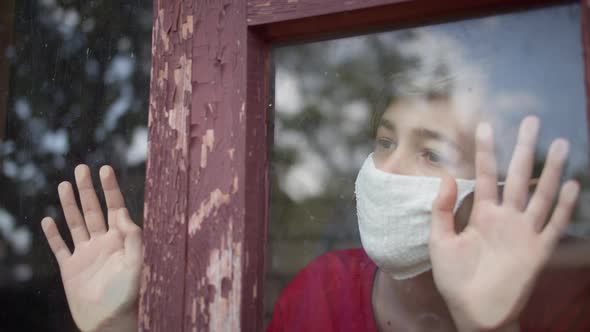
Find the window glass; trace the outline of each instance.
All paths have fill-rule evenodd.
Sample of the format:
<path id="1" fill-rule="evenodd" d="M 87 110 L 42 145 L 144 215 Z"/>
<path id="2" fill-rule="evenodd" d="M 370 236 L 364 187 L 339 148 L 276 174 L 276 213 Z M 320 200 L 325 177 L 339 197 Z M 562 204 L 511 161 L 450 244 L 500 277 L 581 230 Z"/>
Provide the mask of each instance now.
<path id="1" fill-rule="evenodd" d="M 382 311 L 405 313 L 414 309 L 417 319 L 408 321 L 400 315 L 388 322 L 397 327 L 418 324 L 430 331 L 451 326 L 452 322 L 436 295 L 436 288 L 408 289 L 407 293 L 397 293 L 398 298 L 417 298 L 416 304 L 432 291 L 432 299 L 428 305 L 408 309 L 406 301 L 397 302 L 398 307 L 385 307 L 375 297 L 378 274 L 374 273 L 375 255 L 363 256 L 355 193 L 356 176 L 372 151 L 374 166 L 388 173 L 436 178 L 445 172 L 459 179 L 475 179 L 475 128 L 480 121 L 488 121 L 494 130 L 500 182 L 506 177 L 521 120 L 530 114 L 539 117 L 541 126 L 530 189 L 539 177 L 551 142 L 560 137 L 569 140 L 570 152 L 562 179 L 576 178 L 582 186 L 579 202 L 566 232 L 548 266 L 561 267 L 558 274 L 544 273 L 538 283 L 547 282 L 562 298 L 563 313 L 570 309 L 573 297 L 588 305 L 588 297 L 576 297 L 589 289 L 587 281 L 562 291 L 563 283 L 551 283 L 583 265 L 588 252 L 585 240 L 590 234 L 588 173 L 588 134 L 579 5 L 571 4 L 347 38 L 282 47 L 274 50 L 275 86 L 274 142 L 271 170 L 272 177 L 271 214 L 268 237 L 265 294 L 265 320 L 280 324 L 298 320 L 302 331 L 308 326 L 339 328 L 338 322 L 358 323 L 357 319 L 373 320 Z M 538 305 L 526 307 L 520 322 L 527 327 L 548 327 L 564 317 L 541 319 L 544 306 L 554 293 L 536 291 L 532 294 Z M 457 223 L 468 220 L 470 194 L 457 212 Z M 399 206 L 399 220 L 411 209 L 402 201 L 391 201 Z M 404 191 L 419 194 L 410 179 Z M 409 237 L 398 240 L 405 245 L 418 235 L 409 232 Z M 396 233 L 383 225 L 382 232 Z M 371 324 L 367 323 L 360 330 L 370 330 Z"/>
<path id="2" fill-rule="evenodd" d="M 71 249 L 72 244 L 59 203 L 56 185 L 65 180 L 73 182 L 75 165 L 85 163 L 91 167 L 95 187 L 100 191 L 98 168 L 106 163 L 112 165 L 116 172 L 131 216 L 136 223 L 142 223 L 144 175 L 147 145 L 147 128 L 152 16 L 152 2 L 144 0 L 116 2 L 65 0 L 3 0 L 0 27 L 0 123 L 1 127 L 0 164 L 0 331 L 76 331 L 68 309 L 58 267 L 40 227 L 43 216 L 53 216 Z"/>

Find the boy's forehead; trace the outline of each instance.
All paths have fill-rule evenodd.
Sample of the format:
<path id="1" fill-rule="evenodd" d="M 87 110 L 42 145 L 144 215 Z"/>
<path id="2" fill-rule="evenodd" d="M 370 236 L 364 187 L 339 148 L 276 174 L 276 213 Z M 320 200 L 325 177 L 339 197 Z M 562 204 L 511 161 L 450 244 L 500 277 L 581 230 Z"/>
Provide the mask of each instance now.
<path id="1" fill-rule="evenodd" d="M 396 130 L 410 130 L 424 133 L 427 132 L 436 132 L 445 136 L 459 144 L 463 144 L 467 143 L 474 138 L 474 129 L 476 125 L 472 118 L 466 118 L 455 109 L 450 101 L 446 100 L 400 100 L 391 104 L 383 114 L 380 120 L 380 127 L 392 127 Z M 429 138 L 434 138 L 432 134 Z"/>
<path id="2" fill-rule="evenodd" d="M 455 122 L 457 115 L 456 113 L 448 102 L 436 101 L 422 101 L 418 100 L 414 101 L 408 101 L 402 100 L 394 103 L 387 108 L 382 117 L 386 122 L 392 123 L 398 126 L 417 124 L 421 124 L 425 125 L 432 124 L 436 124 L 439 126 L 446 124 L 451 124 Z"/>

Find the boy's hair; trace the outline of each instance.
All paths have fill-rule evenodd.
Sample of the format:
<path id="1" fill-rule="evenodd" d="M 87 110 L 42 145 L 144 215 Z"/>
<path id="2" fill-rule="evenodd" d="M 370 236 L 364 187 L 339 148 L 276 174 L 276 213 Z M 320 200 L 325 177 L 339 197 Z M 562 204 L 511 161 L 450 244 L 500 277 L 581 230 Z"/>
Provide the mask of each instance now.
<path id="1" fill-rule="evenodd" d="M 420 99 L 426 101 L 432 101 L 449 100 L 452 98 L 454 79 L 449 74 L 444 65 L 439 65 L 433 72 L 428 74 L 420 73 L 414 70 L 391 74 L 390 79 L 384 83 L 383 88 L 376 101 L 376 106 L 371 119 L 371 131 L 373 136 L 375 136 L 381 118 L 387 109 L 400 100 L 409 99 Z"/>

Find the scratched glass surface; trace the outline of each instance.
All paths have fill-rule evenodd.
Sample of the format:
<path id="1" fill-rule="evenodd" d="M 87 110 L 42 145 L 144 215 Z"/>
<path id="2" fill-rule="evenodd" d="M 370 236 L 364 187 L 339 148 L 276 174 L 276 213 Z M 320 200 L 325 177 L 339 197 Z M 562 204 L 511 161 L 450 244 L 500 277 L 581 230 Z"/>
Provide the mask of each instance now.
<path id="1" fill-rule="evenodd" d="M 275 127 L 271 169 L 272 178 L 271 215 L 268 235 L 265 296 L 265 319 L 268 324 L 272 316 L 274 304 L 285 287 L 301 269 L 325 252 L 360 247 L 354 192 L 355 178 L 362 163 L 374 147 L 374 124 L 386 108 L 408 96 L 429 93 L 453 98 L 454 124 L 475 129 L 476 119 L 485 118 L 495 127 L 500 171 L 505 174 L 516 138 L 517 127 L 526 114 L 534 114 L 540 118 L 542 127 L 536 154 L 535 173 L 538 177 L 550 141 L 562 136 L 572 143 L 565 176 L 578 179 L 583 185 L 580 201 L 567 234 L 581 240 L 590 236 L 590 192 L 588 177 L 588 137 L 579 8 L 577 4 L 571 4 L 381 33 L 278 48 L 274 50 L 274 115 Z M 568 259 L 583 260 L 589 250 L 568 251 Z"/>
<path id="2" fill-rule="evenodd" d="M 71 246 L 71 241 L 58 200 L 57 185 L 62 180 L 73 181 L 73 170 L 78 163 L 86 163 L 92 168 L 95 187 L 100 190 L 97 171 L 102 164 L 111 164 L 116 171 L 132 218 L 140 225 L 142 220 L 144 172 L 147 148 L 147 121 L 151 43 L 152 2 L 144 0 L 114 2 L 71 0 L 3 0 L 0 9 L 0 49 L 0 193 L 0 331 L 75 331 L 67 305 L 56 262 L 42 233 L 39 221 L 46 215 L 53 216 Z"/>

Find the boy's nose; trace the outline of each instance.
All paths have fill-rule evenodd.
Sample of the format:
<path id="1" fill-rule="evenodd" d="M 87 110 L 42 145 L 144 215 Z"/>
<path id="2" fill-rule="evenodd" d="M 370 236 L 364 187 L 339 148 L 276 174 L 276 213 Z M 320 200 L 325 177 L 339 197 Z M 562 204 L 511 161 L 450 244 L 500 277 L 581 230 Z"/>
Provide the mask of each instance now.
<path id="1" fill-rule="evenodd" d="M 382 160 L 377 166 L 382 171 L 394 174 L 405 175 L 411 175 L 414 171 L 414 167 L 410 153 L 405 149 L 399 146 L 397 149 Z"/>

